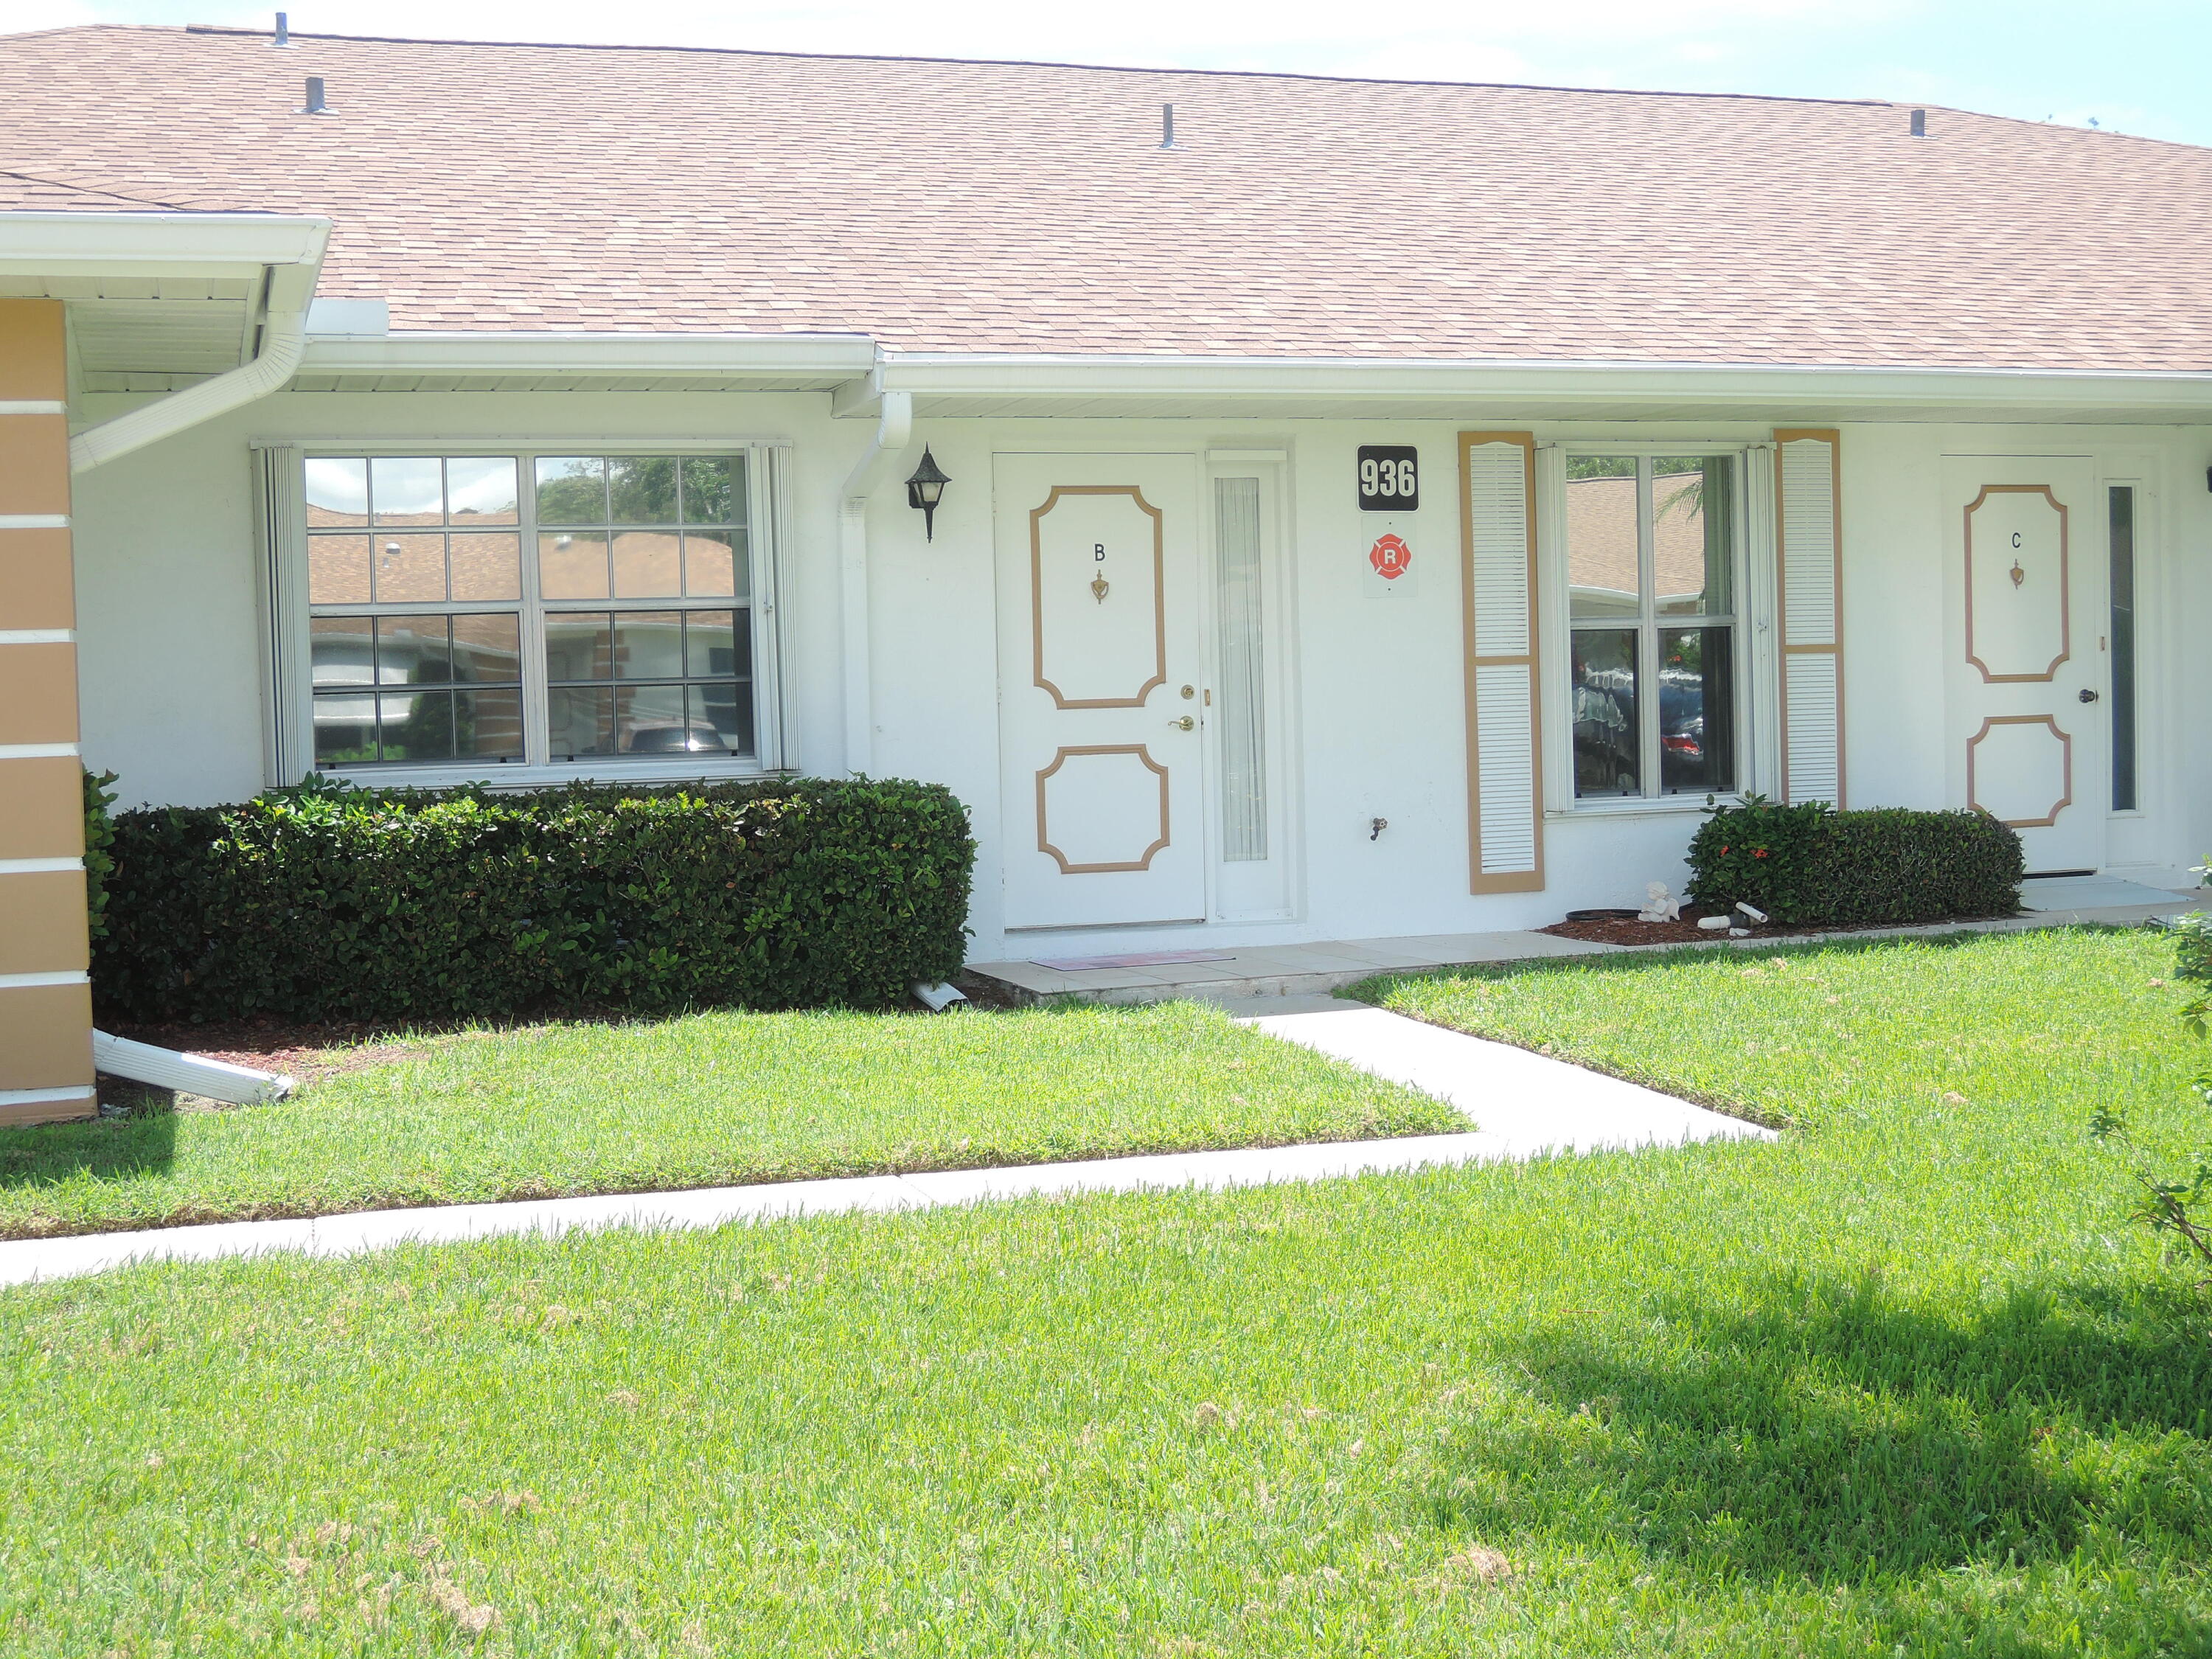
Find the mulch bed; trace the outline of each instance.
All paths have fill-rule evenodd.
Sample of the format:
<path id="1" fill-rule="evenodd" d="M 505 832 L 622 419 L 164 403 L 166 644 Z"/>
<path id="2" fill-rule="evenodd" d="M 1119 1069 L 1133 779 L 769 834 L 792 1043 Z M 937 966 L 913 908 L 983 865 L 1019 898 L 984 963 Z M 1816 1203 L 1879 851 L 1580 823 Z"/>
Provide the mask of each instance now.
<path id="1" fill-rule="evenodd" d="M 113 1035 L 186 1054 L 270 1072 L 289 1073 L 303 1085 L 424 1050 L 422 1042 L 376 1042 L 389 1032 L 384 1028 L 356 1023 L 303 1024 L 269 1020 L 154 1025 L 118 1025 Z"/>
<path id="2" fill-rule="evenodd" d="M 427 1054 L 429 1045 L 420 1037 L 392 1042 L 388 1028 L 358 1023 L 336 1022 L 315 1024 L 256 1020 L 149 1025 L 116 1024 L 112 1034 L 185 1054 L 292 1077 L 301 1086 L 375 1065 Z M 98 1077 L 98 1098 L 109 1115 L 173 1101 L 182 1109 L 238 1110 L 222 1103 L 206 1102 L 103 1073 Z"/>
<path id="3" fill-rule="evenodd" d="M 1680 921 L 1647 922 L 1632 918 L 1565 921 L 1535 930 L 1547 934 L 1584 941 L 1619 945 L 1707 944 L 1730 939 L 1726 929 L 1704 929 L 1696 925 L 1698 918 L 1719 913 L 1694 905 L 1684 905 Z M 1901 924 L 1875 923 L 1784 926 L 1771 923 L 1750 929 L 1754 939 L 1782 939 L 1886 929 Z M 1989 920 L 1995 918 L 1944 918 L 1945 922 Z"/>

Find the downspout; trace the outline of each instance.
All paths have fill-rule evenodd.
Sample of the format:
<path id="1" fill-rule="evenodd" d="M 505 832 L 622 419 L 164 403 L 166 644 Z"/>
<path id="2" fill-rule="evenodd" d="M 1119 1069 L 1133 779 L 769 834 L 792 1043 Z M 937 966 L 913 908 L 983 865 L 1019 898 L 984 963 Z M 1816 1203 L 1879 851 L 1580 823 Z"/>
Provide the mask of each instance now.
<path id="1" fill-rule="evenodd" d="M 325 224 L 300 262 L 269 268 L 258 349 L 248 363 L 82 432 L 70 441 L 70 468 L 73 477 L 257 400 L 289 383 L 299 367 L 304 345 L 307 311 L 329 233 Z M 295 1087 L 292 1079 L 125 1040 L 95 1029 L 92 1035 L 95 1068 L 100 1072 L 234 1103 L 250 1103 L 282 1098 Z"/>
<path id="2" fill-rule="evenodd" d="M 70 440 L 71 474 L 82 475 L 118 457 L 219 416 L 282 388 L 298 370 L 304 346 L 307 310 L 330 228 L 325 224 L 314 234 L 312 246 L 298 263 L 268 267 L 265 303 L 258 349 L 252 359 L 242 366 L 85 430 Z"/>
<path id="3" fill-rule="evenodd" d="M 854 776 L 868 772 L 872 766 L 872 676 L 868 588 L 866 512 L 869 497 L 893 470 L 910 441 L 913 424 L 912 393 L 889 390 L 881 395 L 878 426 L 844 484 L 840 501 L 840 534 L 845 726 L 845 770 Z"/>
<path id="4" fill-rule="evenodd" d="M 869 498 L 896 470 L 911 441 L 913 424 L 912 393 L 890 390 L 881 393 L 878 428 L 845 482 L 839 501 L 845 720 L 844 758 L 847 773 L 858 776 L 872 769 L 872 704 L 866 525 Z M 933 1013 L 968 1002 L 965 994 L 950 982 L 915 982 L 910 988 L 913 995 Z"/>

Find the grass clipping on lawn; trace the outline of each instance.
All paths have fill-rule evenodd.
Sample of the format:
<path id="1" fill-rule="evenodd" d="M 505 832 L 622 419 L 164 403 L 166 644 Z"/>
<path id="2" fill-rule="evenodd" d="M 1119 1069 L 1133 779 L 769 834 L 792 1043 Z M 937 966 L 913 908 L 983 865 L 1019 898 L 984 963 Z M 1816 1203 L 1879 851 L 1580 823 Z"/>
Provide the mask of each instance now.
<path id="1" fill-rule="evenodd" d="M 0 1133 L 0 1236 L 20 1237 L 369 1208 L 666 1189 L 1462 1131 L 1471 1126 L 1448 1105 L 1235 1024 L 1214 1009 L 1179 1004 L 1139 1009 L 1073 1006 L 940 1016 L 712 1013 L 631 1024 L 568 1024 L 426 1038 L 412 1057 L 382 1061 L 306 1087 L 294 1100 L 235 1112 L 173 1114 Z"/>
<path id="2" fill-rule="evenodd" d="M 1480 1023 L 1785 1108 L 1805 1128 L 1773 1146 L 1723 1145 L 1213 1194 L 1118 1194 L 664 1235 L 631 1233 L 148 1268 L 0 1294 L 0 1425 L 12 1501 L 0 1506 L 0 1626 L 10 1659 L 125 1653 L 1128 1656 L 1184 1659 L 1589 1655 L 1741 1659 L 2169 1657 L 2212 1648 L 2212 1366 L 2205 1304 L 2128 1222 L 2124 1171 L 2083 1132 L 2090 1102 L 2124 1092 L 2147 1133 L 2182 1130 L 2193 1065 L 2163 942 L 2147 936 L 2036 934 L 1968 945 L 1808 951 L 1781 969 L 1735 955 L 1510 976 Z"/>

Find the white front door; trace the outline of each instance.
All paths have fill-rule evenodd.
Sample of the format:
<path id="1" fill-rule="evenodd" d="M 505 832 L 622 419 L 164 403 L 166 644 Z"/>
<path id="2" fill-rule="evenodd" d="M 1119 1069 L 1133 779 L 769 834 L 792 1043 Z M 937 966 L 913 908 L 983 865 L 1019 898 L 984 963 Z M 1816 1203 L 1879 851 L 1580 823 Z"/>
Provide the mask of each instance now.
<path id="1" fill-rule="evenodd" d="M 1036 928 L 1202 920 L 1206 913 L 1201 722 L 1195 461 L 1177 456 L 997 456 L 994 487 L 999 590 L 1001 754 L 1008 926 Z"/>
<path id="2" fill-rule="evenodd" d="M 1954 778 L 1962 780 L 1965 803 L 1983 808 L 2020 831 L 2030 873 L 2101 868 L 2108 805 L 2106 626 L 2104 618 L 2106 530 L 2094 462 L 2085 458 L 1949 457 L 1943 465 L 1954 617 L 1949 728 Z"/>

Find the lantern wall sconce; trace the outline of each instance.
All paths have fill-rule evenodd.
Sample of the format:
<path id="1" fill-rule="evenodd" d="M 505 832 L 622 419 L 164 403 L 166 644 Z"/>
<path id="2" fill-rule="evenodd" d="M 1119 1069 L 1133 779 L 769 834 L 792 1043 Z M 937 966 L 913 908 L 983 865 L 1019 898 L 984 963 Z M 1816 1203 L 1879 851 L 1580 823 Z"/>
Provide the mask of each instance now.
<path id="1" fill-rule="evenodd" d="M 907 482 L 908 505 L 924 513 L 926 540 L 933 540 L 933 515 L 950 480 L 935 461 L 928 447 L 925 445 L 924 454 L 915 471 Z"/>

